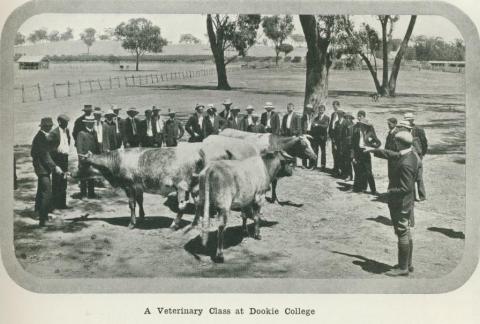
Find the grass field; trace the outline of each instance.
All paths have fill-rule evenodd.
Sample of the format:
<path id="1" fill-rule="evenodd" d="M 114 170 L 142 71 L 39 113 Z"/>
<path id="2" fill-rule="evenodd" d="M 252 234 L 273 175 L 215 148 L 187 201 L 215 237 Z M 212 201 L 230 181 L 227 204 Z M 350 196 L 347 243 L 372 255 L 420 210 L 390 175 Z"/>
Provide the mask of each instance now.
<path id="1" fill-rule="evenodd" d="M 63 112 L 73 117 L 79 116 L 83 103 L 105 106 L 114 103 L 126 108 L 132 106 L 142 109 L 154 104 L 165 109 L 172 108 L 185 114 L 192 112 L 195 103 L 213 103 L 218 106 L 227 97 L 242 108 L 252 103 L 260 113 L 264 101 L 273 101 L 279 111 L 284 113 L 287 102 L 293 102 L 298 108 L 303 104 L 304 72 L 302 68 L 285 67 L 281 69 L 262 69 L 242 71 L 228 74 L 233 91 L 217 91 L 215 75 L 197 79 L 175 81 L 141 87 L 112 90 L 34 103 L 17 104 L 15 108 L 15 139 L 20 190 L 15 192 L 15 249 L 20 262 L 27 271 L 41 277 L 154 277 L 189 276 L 324 278 L 376 278 L 396 263 L 396 241 L 389 219 L 387 206 L 382 198 L 350 192 L 351 184 L 335 179 L 327 173 L 297 169 L 292 177 L 280 180 L 278 193 L 281 200 L 289 200 L 294 203 L 286 206 L 267 205 L 263 211 L 265 221 L 262 228 L 262 242 L 241 235 L 240 219 L 235 212 L 229 222 L 226 236 L 225 265 L 214 265 L 209 258 L 213 250 L 210 244 L 206 250 L 199 245 L 198 230 L 185 234 L 180 231 L 172 232 L 167 228 L 175 214 L 155 196 L 145 195 L 146 223 L 140 228 L 128 231 L 128 205 L 123 193 L 108 187 L 99 190 L 102 199 L 85 201 L 69 198 L 69 204 L 74 208 L 67 213 L 56 213 L 52 224 L 45 229 L 38 229 L 33 218 L 33 201 L 36 185 L 28 150 L 40 118 L 47 115 L 54 116 Z M 355 113 L 362 108 L 375 127 L 380 138 L 384 139 L 387 133 L 386 118 L 393 116 L 399 118 L 409 110 L 416 114 L 418 124 L 425 128 L 429 142 L 429 151 L 424 161 L 428 200 L 416 206 L 416 220 L 414 261 L 416 268 L 413 278 L 439 278 L 452 271 L 461 259 L 464 244 L 465 208 L 465 82 L 462 74 L 421 71 L 400 72 L 397 98 L 382 98 L 375 103 L 370 100 L 373 84 L 367 71 L 344 72 L 332 71 L 329 84 L 331 89 L 329 100 L 338 99 L 345 110 Z M 386 162 L 374 158 L 373 168 L 379 192 L 385 192 L 387 185 Z M 77 192 L 79 187 L 71 180 L 69 194 Z M 184 225 L 192 221 L 192 215 L 186 215 Z M 327 154 L 327 167 L 331 167 L 331 156 Z M 79 218 L 87 213 L 88 219 Z"/>

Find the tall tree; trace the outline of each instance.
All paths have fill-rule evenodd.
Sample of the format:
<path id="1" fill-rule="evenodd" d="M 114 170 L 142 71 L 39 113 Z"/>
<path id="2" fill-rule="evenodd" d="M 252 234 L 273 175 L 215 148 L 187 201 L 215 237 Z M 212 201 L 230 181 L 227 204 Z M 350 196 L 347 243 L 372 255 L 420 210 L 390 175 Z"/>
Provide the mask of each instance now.
<path id="1" fill-rule="evenodd" d="M 198 38 L 191 34 L 182 34 L 180 37 L 179 43 L 192 44 L 198 44 L 201 42 Z"/>
<path id="2" fill-rule="evenodd" d="M 17 32 L 16 35 L 14 43 L 16 45 L 21 45 L 25 43 L 25 39 L 26 39 L 24 35 L 19 32 Z"/>
<path id="3" fill-rule="evenodd" d="M 136 56 L 136 71 L 139 71 L 139 61 L 141 56 L 148 52 L 155 53 L 160 53 L 167 44 L 167 40 L 161 37 L 161 32 L 160 27 L 154 25 L 151 21 L 144 18 L 133 18 L 135 19 L 130 19 L 128 23 L 123 22 L 115 28 L 114 34 L 118 39 L 122 41 L 122 47 Z"/>
<path id="4" fill-rule="evenodd" d="M 55 30 L 51 31 L 48 35 L 48 40 L 51 42 L 56 42 L 60 40 L 60 38 L 59 31 Z"/>
<path id="5" fill-rule="evenodd" d="M 28 37 L 27 40 L 33 43 L 35 43 L 39 41 L 48 40 L 47 29 L 43 28 L 33 31 Z"/>
<path id="6" fill-rule="evenodd" d="M 89 50 L 90 48 L 96 40 L 96 31 L 95 29 L 90 27 L 90 28 L 85 29 L 83 33 L 80 34 L 80 37 L 82 41 L 86 44 L 87 48 L 87 54 L 89 54 Z"/>
<path id="7" fill-rule="evenodd" d="M 73 33 L 73 29 L 69 27 L 67 27 L 66 31 L 60 35 L 60 39 L 63 41 L 67 41 L 74 38 Z"/>
<path id="8" fill-rule="evenodd" d="M 280 49 L 283 43 L 292 32 L 294 28 L 293 21 L 293 17 L 290 15 L 281 16 L 277 15 L 272 16 L 264 16 L 262 24 L 264 35 L 269 38 L 274 43 L 274 47 L 276 55 L 276 65 L 278 65 L 278 60 L 280 52 Z"/>
<path id="9" fill-rule="evenodd" d="M 231 88 L 227 79 L 226 66 L 238 56 L 236 55 L 229 58 L 225 58 L 225 51 L 230 50 L 235 50 L 241 56 L 245 56 L 249 48 L 256 43 L 257 35 L 257 31 L 261 20 L 260 15 L 242 15 L 234 16 L 215 14 L 207 14 L 206 24 L 207 26 L 207 32 L 212 52 L 215 62 L 217 73 L 217 89 L 222 90 L 230 90 Z"/>

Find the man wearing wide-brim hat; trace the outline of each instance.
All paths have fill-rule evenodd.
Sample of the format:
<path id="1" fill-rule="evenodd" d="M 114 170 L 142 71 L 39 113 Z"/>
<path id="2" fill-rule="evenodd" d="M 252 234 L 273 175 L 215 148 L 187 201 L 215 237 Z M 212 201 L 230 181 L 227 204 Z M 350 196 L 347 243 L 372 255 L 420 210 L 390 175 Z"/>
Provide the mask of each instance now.
<path id="1" fill-rule="evenodd" d="M 84 129 L 83 119 L 87 116 L 91 116 L 93 112 L 93 106 L 90 104 L 85 104 L 83 109 L 81 110 L 85 113 L 79 117 L 75 120 L 73 129 L 72 134 L 75 144 L 76 146 L 78 133 L 83 129 Z"/>
<path id="2" fill-rule="evenodd" d="M 265 133 L 265 128 L 260 122 L 260 117 L 259 115 L 254 113 L 253 115 L 252 113 L 252 118 L 253 124 L 249 126 L 249 130 L 247 131 L 254 133 Z"/>
<path id="3" fill-rule="evenodd" d="M 70 118 L 64 114 L 60 114 L 57 119 L 59 126 L 52 130 L 49 135 L 49 139 L 52 148 L 51 152 L 51 156 L 54 162 L 61 168 L 64 173 L 68 172 L 68 164 L 71 138 L 69 128 L 68 130 L 68 125 Z M 68 208 L 66 203 L 67 191 L 67 179 L 65 176 L 54 173 L 52 175 L 52 207 L 55 209 L 64 209 Z"/>
<path id="4" fill-rule="evenodd" d="M 116 131 L 116 125 L 114 119 L 116 116 L 115 112 L 111 109 L 104 112 L 103 133 L 103 148 L 105 152 L 111 151 L 117 149 L 118 147 Z"/>
<path id="5" fill-rule="evenodd" d="M 254 108 L 252 105 L 247 105 L 246 109 L 245 109 L 247 113 L 241 120 L 240 123 L 240 130 L 248 132 L 250 132 L 249 128 L 253 125 L 253 113 L 255 109 Z"/>
<path id="6" fill-rule="evenodd" d="M 152 109 L 152 114 L 151 119 L 152 123 L 153 141 L 153 146 L 156 147 L 161 147 L 163 143 L 164 139 L 164 121 L 161 115 L 160 114 L 161 108 L 157 107 L 158 106 L 153 106 Z"/>
<path id="7" fill-rule="evenodd" d="M 176 119 L 176 114 L 174 110 L 169 110 L 168 114 L 169 118 L 165 122 L 164 131 L 164 135 L 165 145 L 168 147 L 175 147 L 178 145 L 178 141 L 183 137 L 185 131 L 183 126 L 181 122 Z"/>
<path id="8" fill-rule="evenodd" d="M 239 130 L 240 128 L 240 124 L 241 120 L 239 116 L 240 108 L 238 107 L 233 107 L 231 110 L 231 116 L 228 120 L 226 128 L 229 128 Z"/>
<path id="9" fill-rule="evenodd" d="M 95 118 L 92 116 L 86 116 L 83 120 L 84 125 L 84 129 L 80 131 L 78 135 L 77 142 L 77 152 L 79 156 L 79 174 L 87 174 L 86 169 L 87 171 L 88 167 L 83 161 L 85 155 L 89 154 L 89 152 L 96 154 L 100 153 L 99 146 L 96 133 L 94 130 L 94 126 L 96 122 Z M 80 198 L 97 198 L 94 187 L 94 178 L 84 179 L 83 177 L 80 181 Z"/>
<path id="10" fill-rule="evenodd" d="M 127 111 L 128 116 L 125 120 L 125 134 L 124 147 L 138 147 L 140 144 L 141 127 L 140 122 L 136 117 L 138 113 L 137 109 L 134 107 L 130 107 Z"/>
<path id="11" fill-rule="evenodd" d="M 231 99 L 225 99 L 222 104 L 225 108 L 222 112 L 220 112 L 218 116 L 220 117 L 221 125 L 221 126 L 223 129 L 226 125 L 232 114 L 231 113 L 231 108 L 232 104 L 233 104 Z"/>
<path id="12" fill-rule="evenodd" d="M 121 108 L 115 104 L 111 105 L 111 110 L 112 110 L 114 114 L 113 118 L 113 122 L 115 125 L 115 132 L 116 138 L 115 145 L 115 149 L 117 149 L 124 145 L 125 137 L 125 120 L 120 117 L 120 112 Z"/>
<path id="13" fill-rule="evenodd" d="M 266 112 L 262 113 L 261 118 L 261 124 L 264 125 L 265 129 L 266 132 L 278 135 L 280 135 L 281 129 L 281 124 L 279 115 L 275 112 L 273 111 L 275 108 L 272 102 L 266 102 L 264 106 Z"/>
<path id="14" fill-rule="evenodd" d="M 221 118 L 216 115 L 217 108 L 212 104 L 208 104 L 207 107 L 207 114 L 205 118 L 205 137 L 207 137 L 210 135 L 215 135 L 219 133 L 220 127 L 220 119 Z"/>
<path id="15" fill-rule="evenodd" d="M 190 137 L 188 142 L 202 142 L 205 137 L 205 124 L 204 115 L 203 110 L 204 112 L 204 106 L 198 103 L 195 107 L 195 111 L 188 120 L 185 126 L 186 131 L 189 133 Z"/>
<path id="16" fill-rule="evenodd" d="M 49 141 L 48 136 L 53 126 L 53 121 L 49 116 L 41 119 L 39 132 L 35 136 L 32 143 L 31 154 L 34 170 L 38 180 L 37 185 L 37 191 L 35 201 L 35 210 L 39 216 L 39 226 L 41 227 L 45 226 L 48 219 L 48 214 L 50 210 L 52 191 L 50 174 L 55 173 L 59 175 L 63 175 L 63 171 L 53 160 L 50 154 L 51 149 L 51 145 Z"/>

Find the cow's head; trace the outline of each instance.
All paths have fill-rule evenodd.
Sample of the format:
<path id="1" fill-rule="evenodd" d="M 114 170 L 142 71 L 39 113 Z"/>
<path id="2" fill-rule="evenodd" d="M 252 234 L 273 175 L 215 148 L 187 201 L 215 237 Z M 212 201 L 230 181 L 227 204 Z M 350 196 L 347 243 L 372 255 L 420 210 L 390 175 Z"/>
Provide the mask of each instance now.
<path id="1" fill-rule="evenodd" d="M 290 155 L 303 159 L 311 159 L 316 161 L 317 160 L 317 156 L 313 150 L 312 145 L 311 147 L 310 139 L 313 138 L 309 135 L 300 135 L 302 136 L 298 136 L 294 137 L 294 145 L 292 145 L 287 149 L 286 150 Z"/>
<path id="2" fill-rule="evenodd" d="M 83 155 L 79 154 L 79 166 L 78 171 L 73 176 L 80 180 L 105 177 L 112 185 L 116 186 L 115 185 L 117 177 L 114 175 L 118 174 L 118 165 L 112 163 L 113 159 L 112 158 L 111 153 L 97 154 L 93 154 L 89 151 L 88 153 Z"/>
<path id="3" fill-rule="evenodd" d="M 262 159 L 263 159 L 268 171 L 271 178 L 288 177 L 292 175 L 296 162 L 295 158 L 283 151 L 269 151 L 262 154 Z"/>

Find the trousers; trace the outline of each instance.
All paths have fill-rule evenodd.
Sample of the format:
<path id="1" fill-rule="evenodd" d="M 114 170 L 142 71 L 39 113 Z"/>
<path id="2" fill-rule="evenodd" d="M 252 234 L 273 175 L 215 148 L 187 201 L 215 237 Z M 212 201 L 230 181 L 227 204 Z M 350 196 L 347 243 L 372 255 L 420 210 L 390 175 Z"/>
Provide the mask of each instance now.
<path id="1" fill-rule="evenodd" d="M 66 208 L 67 183 L 67 179 L 63 175 L 59 175 L 55 173 L 52 176 L 52 208 Z M 63 172 L 68 172 L 68 154 L 56 153 L 52 154 L 52 158 L 57 166 L 61 168 Z"/>
<path id="2" fill-rule="evenodd" d="M 48 220 L 48 215 L 50 208 L 52 193 L 52 187 L 51 182 L 50 175 L 37 175 L 38 179 L 37 186 L 37 191 L 35 199 L 35 211 L 39 212 L 40 223 L 43 223 Z"/>
<path id="3" fill-rule="evenodd" d="M 372 192 L 376 192 L 376 187 L 374 177 L 372 171 L 371 157 L 370 154 L 359 154 L 356 159 L 356 163 L 354 167 L 355 175 L 353 189 L 357 191 L 362 191 L 367 189 L 367 184 Z"/>

